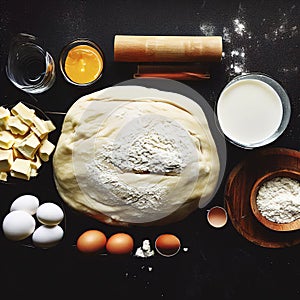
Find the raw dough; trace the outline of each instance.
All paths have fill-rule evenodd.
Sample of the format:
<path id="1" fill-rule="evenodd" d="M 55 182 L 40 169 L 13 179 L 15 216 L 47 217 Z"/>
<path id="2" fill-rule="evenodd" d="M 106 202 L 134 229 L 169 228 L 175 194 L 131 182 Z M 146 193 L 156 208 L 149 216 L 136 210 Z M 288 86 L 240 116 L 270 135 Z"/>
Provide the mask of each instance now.
<path id="1" fill-rule="evenodd" d="M 197 103 L 182 95 L 139 86 L 114 86 L 82 97 L 75 102 L 66 114 L 61 133 L 53 158 L 54 177 L 58 192 L 66 203 L 74 209 L 106 223 L 114 225 L 155 225 L 172 223 L 183 219 L 199 207 L 205 206 L 211 199 L 217 186 L 220 169 L 220 164 L 217 149 L 209 128 L 204 112 Z"/>

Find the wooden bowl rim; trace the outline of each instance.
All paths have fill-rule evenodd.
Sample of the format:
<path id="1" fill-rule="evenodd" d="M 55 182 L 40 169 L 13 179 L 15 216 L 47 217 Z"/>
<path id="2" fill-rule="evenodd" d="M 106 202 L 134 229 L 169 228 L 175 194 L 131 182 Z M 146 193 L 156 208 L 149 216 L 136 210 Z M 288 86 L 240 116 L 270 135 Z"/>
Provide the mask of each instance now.
<path id="1" fill-rule="evenodd" d="M 258 221 L 268 228 L 277 231 L 291 231 L 300 229 L 300 218 L 289 223 L 276 223 L 269 220 L 262 215 L 259 211 L 257 206 L 256 199 L 257 192 L 260 186 L 266 181 L 276 177 L 289 177 L 296 180 L 300 181 L 300 172 L 295 170 L 283 169 L 267 173 L 256 180 L 251 190 L 250 195 L 250 203 L 251 209 L 254 215 Z"/>

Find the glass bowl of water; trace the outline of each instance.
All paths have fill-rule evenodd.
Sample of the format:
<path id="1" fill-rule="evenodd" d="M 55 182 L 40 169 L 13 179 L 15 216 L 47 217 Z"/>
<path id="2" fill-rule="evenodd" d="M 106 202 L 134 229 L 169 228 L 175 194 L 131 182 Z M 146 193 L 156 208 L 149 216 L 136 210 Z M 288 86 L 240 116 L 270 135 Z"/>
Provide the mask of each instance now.
<path id="1" fill-rule="evenodd" d="M 10 81 L 18 88 L 25 92 L 34 94 L 41 93 L 49 89 L 53 84 L 55 80 L 55 64 L 51 55 L 39 45 L 37 38 L 29 34 L 21 33 L 12 38 L 10 45 L 6 68 L 6 74 Z"/>

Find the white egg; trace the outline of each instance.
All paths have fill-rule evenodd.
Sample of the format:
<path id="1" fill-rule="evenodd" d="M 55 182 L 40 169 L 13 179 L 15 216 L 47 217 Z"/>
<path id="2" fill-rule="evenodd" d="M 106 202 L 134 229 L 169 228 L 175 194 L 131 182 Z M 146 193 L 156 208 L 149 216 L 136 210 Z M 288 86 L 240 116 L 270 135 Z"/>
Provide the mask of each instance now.
<path id="1" fill-rule="evenodd" d="M 11 203 L 10 211 L 21 210 L 25 211 L 32 215 L 34 215 L 39 205 L 39 200 L 36 196 L 30 195 L 22 195 L 13 201 L 12 205 Z"/>
<path id="2" fill-rule="evenodd" d="M 64 216 L 63 210 L 56 204 L 55 203 L 47 202 L 39 206 L 36 212 L 36 216 L 37 218 L 42 224 L 54 226 L 52 225 L 58 225 L 62 220 Z"/>
<path id="3" fill-rule="evenodd" d="M 46 249 L 55 246 L 62 240 L 64 233 L 63 229 L 58 225 L 52 226 L 42 225 L 36 229 L 33 234 L 32 237 L 33 244 L 37 247 Z"/>
<path id="4" fill-rule="evenodd" d="M 35 220 L 32 216 L 32 215 L 25 211 L 20 210 L 16 210 L 7 214 L 4 219 L 3 222 L 2 226 L 4 234 L 8 239 L 15 241 L 23 240 L 29 236 L 34 232 L 36 224 Z"/>

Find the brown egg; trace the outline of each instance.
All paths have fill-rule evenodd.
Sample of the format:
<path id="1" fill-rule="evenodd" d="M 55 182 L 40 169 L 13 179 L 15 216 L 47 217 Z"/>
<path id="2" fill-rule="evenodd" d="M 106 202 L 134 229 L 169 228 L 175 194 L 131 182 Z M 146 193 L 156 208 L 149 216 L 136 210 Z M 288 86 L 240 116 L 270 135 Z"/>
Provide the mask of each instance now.
<path id="1" fill-rule="evenodd" d="M 207 214 L 207 219 L 210 225 L 216 228 L 220 228 L 224 226 L 226 224 L 227 220 L 227 214 L 226 210 L 222 207 L 218 206 L 216 206 L 207 211 L 209 212 Z"/>
<path id="2" fill-rule="evenodd" d="M 77 240 L 77 244 L 76 245 L 78 250 L 85 253 L 92 253 L 104 251 L 107 240 L 107 239 L 104 233 L 98 230 L 87 230 L 81 234 Z"/>
<path id="3" fill-rule="evenodd" d="M 106 250 L 111 254 L 117 254 L 121 255 L 126 254 L 130 254 L 132 251 L 134 246 L 134 242 L 132 237 L 128 234 L 124 233 L 116 233 L 109 238 L 106 244 Z"/>
<path id="4" fill-rule="evenodd" d="M 177 254 L 180 249 L 181 245 L 179 238 L 172 234 L 162 234 L 156 239 L 155 243 L 155 247 L 158 253 L 164 256 L 172 256 L 176 254 Z"/>

